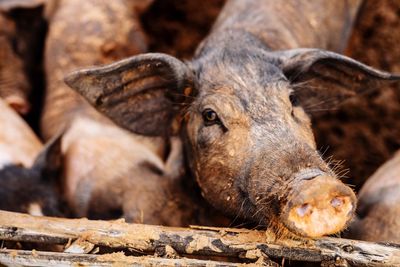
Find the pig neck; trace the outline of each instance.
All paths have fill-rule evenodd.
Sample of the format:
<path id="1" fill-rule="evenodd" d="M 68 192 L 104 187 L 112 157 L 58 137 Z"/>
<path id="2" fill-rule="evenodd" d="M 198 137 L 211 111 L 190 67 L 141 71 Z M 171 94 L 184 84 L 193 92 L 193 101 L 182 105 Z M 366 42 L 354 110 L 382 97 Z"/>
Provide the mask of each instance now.
<path id="1" fill-rule="evenodd" d="M 325 49 L 337 52 L 343 52 L 350 34 L 361 0 L 336 1 L 326 0 L 307 1 L 289 0 L 282 1 L 270 0 L 251 0 L 247 1 L 237 0 L 230 0 L 225 6 L 218 18 L 212 30 L 210 37 L 214 35 L 223 36 L 224 32 L 237 30 L 246 32 L 252 34 L 272 50 L 277 50 L 290 49 L 302 47 L 317 48 Z M 241 38 L 234 40 L 241 43 Z"/>

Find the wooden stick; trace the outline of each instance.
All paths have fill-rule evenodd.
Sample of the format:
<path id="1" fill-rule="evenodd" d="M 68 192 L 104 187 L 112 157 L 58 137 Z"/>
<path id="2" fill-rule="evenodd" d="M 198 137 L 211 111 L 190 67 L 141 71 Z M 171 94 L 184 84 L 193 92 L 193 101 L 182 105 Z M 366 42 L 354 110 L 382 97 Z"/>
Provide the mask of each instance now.
<path id="1" fill-rule="evenodd" d="M 180 255 L 197 255 L 251 258 L 260 252 L 271 258 L 284 258 L 288 260 L 316 262 L 347 262 L 352 265 L 359 266 L 400 266 L 400 248 L 395 246 L 335 238 L 323 238 L 315 240 L 298 241 L 290 240 L 275 240 L 272 234 L 261 231 L 238 229 L 197 227 L 197 229 L 191 228 L 178 228 L 125 223 L 123 220 L 113 221 L 93 221 L 85 219 L 67 219 L 43 217 L 36 217 L 24 214 L 0 211 L 0 239 L 4 240 L 40 242 L 58 244 L 65 244 L 69 241 L 73 241 L 79 238 L 95 245 L 119 249 L 129 249 L 151 254 L 158 249 L 169 245 Z"/>
<path id="2" fill-rule="evenodd" d="M 122 252 L 100 255 L 74 254 L 50 252 L 13 250 L 7 249 L 2 249 L 0 252 L 0 263 L 2 264 L 14 266 L 18 265 L 25 266 L 89 266 L 188 266 L 197 267 L 202 266 L 219 267 L 219 266 L 236 267 L 242 265 L 238 263 L 221 262 L 214 261 L 191 259 L 186 258 L 174 259 L 161 258 L 146 256 L 139 257 L 129 256 L 125 256 Z"/>

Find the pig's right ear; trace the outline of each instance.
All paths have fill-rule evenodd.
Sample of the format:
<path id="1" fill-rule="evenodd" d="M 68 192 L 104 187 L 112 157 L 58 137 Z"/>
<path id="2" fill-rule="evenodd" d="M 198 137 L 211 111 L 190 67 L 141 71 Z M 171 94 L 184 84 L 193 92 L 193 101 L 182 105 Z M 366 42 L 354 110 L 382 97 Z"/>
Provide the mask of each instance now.
<path id="1" fill-rule="evenodd" d="M 88 102 L 119 125 L 136 133 L 151 136 L 158 136 L 170 134 L 172 121 L 184 105 L 189 103 L 195 93 L 193 89 L 193 74 L 189 67 L 181 61 L 169 55 L 157 53 L 150 53 L 135 56 L 104 66 L 81 70 L 69 74 L 65 79 L 66 83 L 86 98 Z"/>
<path id="2" fill-rule="evenodd" d="M 294 49 L 279 52 L 281 63 L 281 67 L 286 77 L 291 81 L 295 88 L 294 92 L 302 106 L 309 112 L 321 110 L 328 110 L 334 108 L 344 100 L 355 95 L 366 92 L 379 89 L 383 83 L 388 82 L 400 81 L 400 76 L 375 69 L 348 57 L 333 52 L 317 49 L 304 49 Z"/>

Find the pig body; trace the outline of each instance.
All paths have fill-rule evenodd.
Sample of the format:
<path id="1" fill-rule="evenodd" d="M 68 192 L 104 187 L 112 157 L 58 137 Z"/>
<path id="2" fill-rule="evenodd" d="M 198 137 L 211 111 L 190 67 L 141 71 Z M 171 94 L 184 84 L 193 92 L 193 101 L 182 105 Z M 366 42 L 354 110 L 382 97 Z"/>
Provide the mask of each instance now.
<path id="1" fill-rule="evenodd" d="M 196 197 L 186 193 L 182 181 L 182 151 L 179 139 L 171 142 L 171 150 L 168 157 L 165 161 L 150 148 L 149 141 L 145 138 L 128 133 L 112 124 L 108 125 L 86 118 L 76 118 L 64 137 L 63 141 L 65 149 L 65 196 L 76 216 L 97 219 L 113 219 L 122 217 L 129 222 L 178 226 L 202 222 L 208 224 L 200 203 L 194 203 Z"/>
<path id="2" fill-rule="evenodd" d="M 71 70 L 90 64 L 99 64 L 146 51 L 146 39 L 140 27 L 137 13 L 144 9 L 152 1 L 129 1 L 121 0 L 109 2 L 93 0 L 83 2 L 78 0 L 59 1 L 50 21 L 49 34 L 46 47 L 46 70 L 48 82 L 45 107 L 42 122 L 42 132 L 46 138 L 51 138 L 58 130 L 66 128 L 62 143 L 62 149 L 64 156 L 64 194 L 75 216 L 99 219 L 112 219 L 124 217 L 127 221 L 178 226 L 198 223 L 202 213 L 201 205 L 195 203 L 196 196 L 192 196 L 185 191 L 182 179 L 182 152 L 177 142 L 165 137 L 146 137 L 127 132 L 96 111 L 79 95 L 67 87 L 63 82 L 63 76 Z"/>
<path id="3" fill-rule="evenodd" d="M 93 108 L 86 104 L 79 95 L 66 88 L 62 81 L 64 74 L 79 66 L 90 64 L 104 64 L 128 55 L 132 55 L 145 51 L 146 47 L 144 36 L 141 32 L 140 25 L 136 23 L 134 10 L 129 1 L 119 0 L 112 3 L 106 3 L 94 0 L 82 2 L 78 1 L 63 1 L 59 0 L 50 19 L 49 31 L 46 43 L 45 58 L 45 67 L 47 75 L 47 86 L 46 97 L 43 114 L 41 131 L 46 141 L 61 129 L 68 126 L 75 117 L 86 116 L 98 121 L 108 121 L 104 117 L 97 113 Z"/>
<path id="4" fill-rule="evenodd" d="M 74 72 L 66 78 L 66 82 L 84 96 L 96 108 L 107 115 L 120 125 L 136 133 L 149 136 L 169 136 L 179 133 L 184 143 L 188 165 L 200 188 L 205 199 L 225 213 L 269 225 L 281 234 L 316 237 L 341 231 L 353 216 L 356 205 L 355 196 L 351 189 L 339 181 L 334 173 L 321 157 L 316 149 L 308 114 L 316 104 L 333 107 L 339 102 L 385 80 L 396 80 L 400 77 L 373 69 L 349 58 L 322 49 L 343 50 L 360 1 L 314 1 L 309 3 L 294 1 L 231 1 L 227 2 L 210 34 L 200 45 L 192 61 L 187 64 L 165 54 L 143 54 L 101 67 Z M 307 46 L 321 49 L 298 49 Z"/>
<path id="5" fill-rule="evenodd" d="M 391 159 L 378 169 L 366 182 L 361 189 L 358 195 L 359 205 L 357 209 L 357 217 L 350 227 L 348 236 L 355 239 L 377 242 L 387 242 L 400 243 L 400 223 L 399 219 L 400 215 L 400 209 L 399 205 L 400 199 L 400 154 L 398 151 Z"/>

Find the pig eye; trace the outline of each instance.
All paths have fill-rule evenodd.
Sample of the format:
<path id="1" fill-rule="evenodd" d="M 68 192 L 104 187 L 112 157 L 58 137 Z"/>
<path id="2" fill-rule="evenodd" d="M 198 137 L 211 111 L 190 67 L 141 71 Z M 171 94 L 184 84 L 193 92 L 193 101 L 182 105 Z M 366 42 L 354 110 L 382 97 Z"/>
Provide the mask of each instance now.
<path id="1" fill-rule="evenodd" d="M 207 108 L 209 109 L 205 109 L 202 113 L 203 119 L 206 126 L 210 126 L 215 124 L 219 124 L 220 122 L 220 121 L 216 112 L 211 109 Z"/>
<path id="2" fill-rule="evenodd" d="M 289 99 L 293 107 L 294 106 L 299 106 L 300 102 L 299 104 L 299 100 L 298 97 L 294 94 L 290 94 Z"/>

